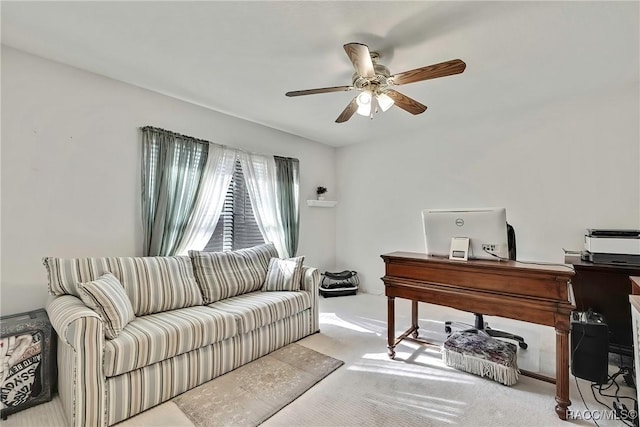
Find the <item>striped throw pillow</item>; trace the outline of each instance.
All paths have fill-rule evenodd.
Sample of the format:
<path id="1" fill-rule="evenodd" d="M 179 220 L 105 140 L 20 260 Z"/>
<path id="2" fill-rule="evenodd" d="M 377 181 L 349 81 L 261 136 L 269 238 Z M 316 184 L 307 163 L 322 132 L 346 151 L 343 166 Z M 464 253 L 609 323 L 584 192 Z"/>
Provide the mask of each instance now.
<path id="1" fill-rule="evenodd" d="M 305 257 L 296 257 L 287 259 L 273 258 L 270 260 L 265 281 L 262 288 L 263 291 L 297 291 L 301 290 L 302 266 Z"/>
<path id="2" fill-rule="evenodd" d="M 188 251 L 193 263 L 194 276 L 202 292 L 204 303 L 208 304 L 235 296 L 259 290 L 264 282 L 270 259 L 279 256 L 273 242 L 253 247 L 234 251 L 222 252 L 212 252 Z"/>
<path id="3" fill-rule="evenodd" d="M 127 324 L 135 319 L 134 311 L 131 303 L 122 285 L 112 273 L 106 273 L 96 280 L 90 282 L 78 284 L 78 291 L 83 302 L 90 308 L 97 312 L 103 320 L 105 336 L 109 339 L 115 339 Z"/>

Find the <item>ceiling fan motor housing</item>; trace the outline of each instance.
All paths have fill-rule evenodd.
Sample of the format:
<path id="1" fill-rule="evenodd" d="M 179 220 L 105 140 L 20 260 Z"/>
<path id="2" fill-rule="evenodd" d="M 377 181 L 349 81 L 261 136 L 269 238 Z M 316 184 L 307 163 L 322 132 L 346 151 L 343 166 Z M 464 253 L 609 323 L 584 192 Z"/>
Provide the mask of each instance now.
<path id="1" fill-rule="evenodd" d="M 352 77 L 352 83 L 355 89 L 360 90 L 369 90 L 375 94 L 381 94 L 391 83 L 390 79 L 391 75 L 390 70 L 385 66 L 378 63 L 379 55 L 375 52 L 371 52 L 371 58 L 372 58 L 375 76 L 371 77 L 364 77 L 355 72 Z"/>

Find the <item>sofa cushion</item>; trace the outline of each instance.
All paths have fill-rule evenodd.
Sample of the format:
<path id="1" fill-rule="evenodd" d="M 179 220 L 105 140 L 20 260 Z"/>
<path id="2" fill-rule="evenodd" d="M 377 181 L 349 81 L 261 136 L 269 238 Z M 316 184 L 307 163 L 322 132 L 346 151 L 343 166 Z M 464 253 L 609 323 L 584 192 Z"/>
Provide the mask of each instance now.
<path id="1" fill-rule="evenodd" d="M 106 376 L 111 377 L 205 346 L 224 340 L 237 334 L 236 320 L 233 315 L 225 311 L 213 309 L 209 307 L 200 306 L 181 309 L 139 317 L 129 323 L 117 338 L 106 342 L 104 360 L 104 371 Z"/>
<path id="2" fill-rule="evenodd" d="M 230 298 L 210 304 L 208 307 L 231 314 L 235 317 L 237 324 L 239 334 L 243 334 L 280 320 L 294 315 L 311 307 L 311 294 L 305 291 L 289 292 L 266 292 L 259 291 Z"/>
<path id="3" fill-rule="evenodd" d="M 298 257 L 285 259 L 275 258 L 271 258 L 266 275 L 265 281 L 262 288 L 263 291 L 296 291 L 301 289 L 302 267 L 304 257 Z"/>
<path id="4" fill-rule="evenodd" d="M 255 291 L 261 288 L 265 278 L 269 262 L 272 257 L 279 257 L 273 242 L 241 250 L 226 252 L 211 252 L 189 251 L 189 255 L 192 259 L 195 277 L 202 292 L 204 303 L 208 304 L 231 297 Z"/>
<path id="5" fill-rule="evenodd" d="M 134 311 L 121 283 L 111 273 L 107 273 L 95 281 L 78 284 L 81 299 L 87 306 L 97 312 L 101 317 L 104 324 L 104 331 L 106 338 L 111 339 L 116 338 L 125 326 L 131 321 L 135 319 Z"/>
<path id="6" fill-rule="evenodd" d="M 190 257 L 148 257 L 54 258 L 44 258 L 44 264 L 48 272 L 49 292 L 53 295 L 69 294 L 79 297 L 77 284 L 95 280 L 106 273 L 112 273 L 122 284 L 132 304 L 135 314 L 138 316 L 198 305 L 202 305 L 202 296 L 194 277 Z"/>

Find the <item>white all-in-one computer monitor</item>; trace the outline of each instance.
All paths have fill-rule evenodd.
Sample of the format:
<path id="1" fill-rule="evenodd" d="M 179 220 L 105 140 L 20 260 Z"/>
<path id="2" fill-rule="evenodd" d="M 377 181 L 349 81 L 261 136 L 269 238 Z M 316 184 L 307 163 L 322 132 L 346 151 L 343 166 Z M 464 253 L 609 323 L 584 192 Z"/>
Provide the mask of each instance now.
<path id="1" fill-rule="evenodd" d="M 425 241 L 427 254 L 437 256 L 449 256 L 452 242 L 452 238 L 469 238 L 469 259 L 486 259 L 497 260 L 498 258 L 509 259 L 506 213 L 506 208 L 475 208 L 461 209 L 426 209 L 422 211 Z"/>

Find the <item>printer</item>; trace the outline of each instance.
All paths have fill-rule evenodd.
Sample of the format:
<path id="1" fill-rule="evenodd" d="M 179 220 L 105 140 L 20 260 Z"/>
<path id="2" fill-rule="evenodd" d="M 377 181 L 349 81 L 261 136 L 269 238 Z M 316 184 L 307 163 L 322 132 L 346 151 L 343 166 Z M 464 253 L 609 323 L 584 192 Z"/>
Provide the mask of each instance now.
<path id="1" fill-rule="evenodd" d="M 584 248 L 583 259 L 587 260 L 594 263 L 640 265 L 640 230 L 624 229 L 587 229 L 587 233 L 584 240 Z"/>

